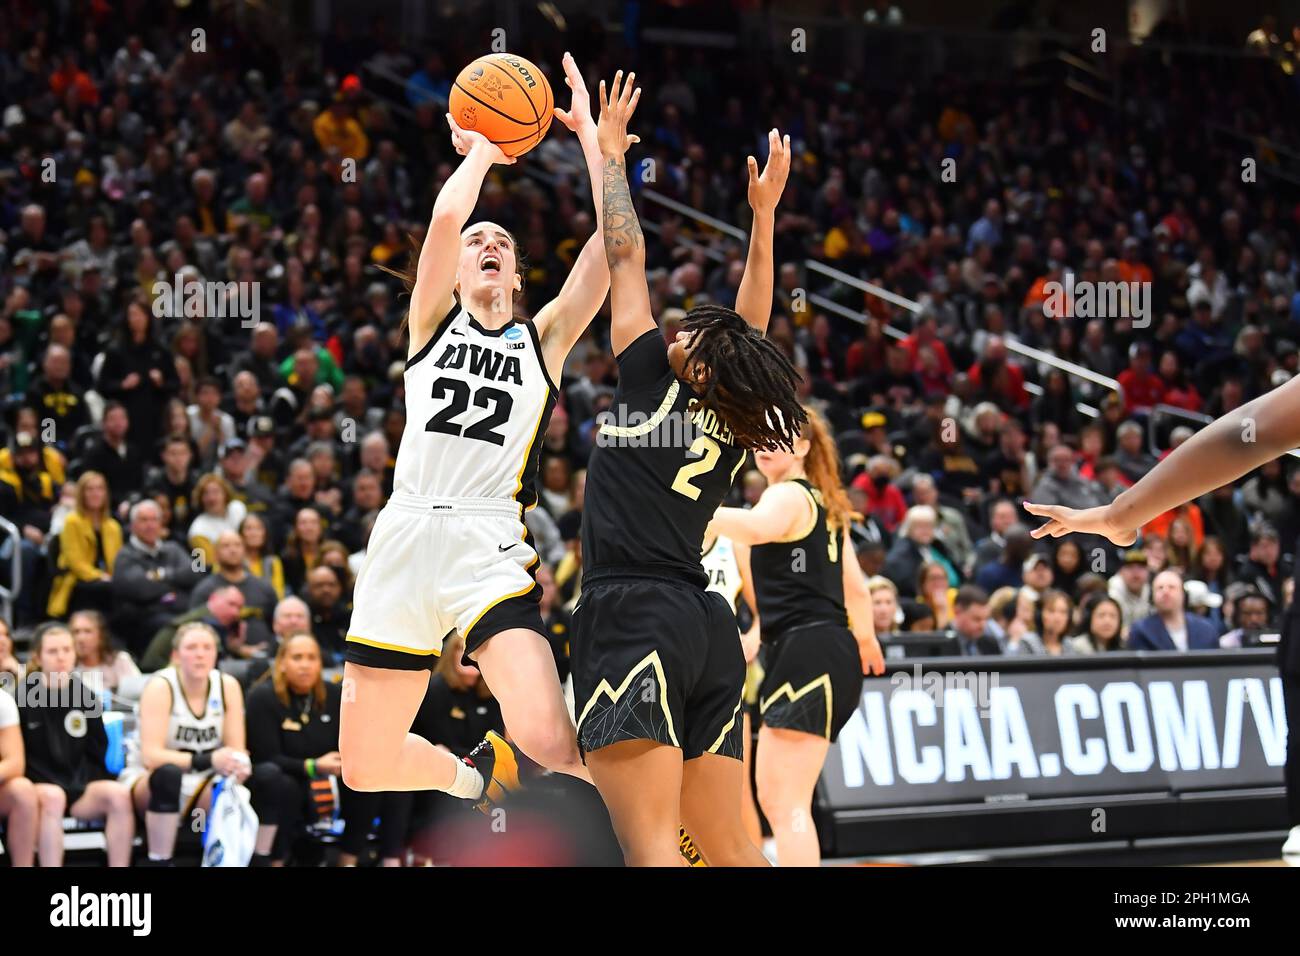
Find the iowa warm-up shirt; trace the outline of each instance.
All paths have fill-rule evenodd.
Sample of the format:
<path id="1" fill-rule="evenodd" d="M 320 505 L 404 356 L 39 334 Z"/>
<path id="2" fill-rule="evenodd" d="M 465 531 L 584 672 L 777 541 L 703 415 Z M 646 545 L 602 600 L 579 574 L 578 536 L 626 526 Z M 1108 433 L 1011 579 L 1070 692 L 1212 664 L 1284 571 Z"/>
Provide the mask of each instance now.
<path id="1" fill-rule="evenodd" d="M 706 528 L 727 493 L 746 455 L 743 448 L 735 444 L 730 428 L 712 412 L 696 410 L 696 395 L 689 384 L 672 373 L 663 334 L 656 328 L 640 336 L 617 356 L 621 375 L 609 415 L 600 428 L 588 468 L 582 530 L 584 574 L 611 569 L 634 574 L 639 570 L 671 574 L 705 587 L 708 581 L 701 567 L 701 549 Z"/>

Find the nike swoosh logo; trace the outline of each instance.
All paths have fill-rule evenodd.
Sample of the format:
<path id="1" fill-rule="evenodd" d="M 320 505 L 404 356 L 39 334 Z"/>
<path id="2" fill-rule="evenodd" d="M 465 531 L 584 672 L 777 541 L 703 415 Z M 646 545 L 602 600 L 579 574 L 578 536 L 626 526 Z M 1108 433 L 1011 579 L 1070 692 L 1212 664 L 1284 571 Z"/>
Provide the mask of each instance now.
<path id="1" fill-rule="evenodd" d="M 507 551 L 518 545 L 518 542 L 512 544 L 507 547 L 498 546 L 498 551 L 503 552 Z"/>
<path id="2" fill-rule="evenodd" d="M 448 334 L 455 335 L 463 336 L 466 334 L 460 329 L 456 328 L 452 328 L 448 330 Z"/>

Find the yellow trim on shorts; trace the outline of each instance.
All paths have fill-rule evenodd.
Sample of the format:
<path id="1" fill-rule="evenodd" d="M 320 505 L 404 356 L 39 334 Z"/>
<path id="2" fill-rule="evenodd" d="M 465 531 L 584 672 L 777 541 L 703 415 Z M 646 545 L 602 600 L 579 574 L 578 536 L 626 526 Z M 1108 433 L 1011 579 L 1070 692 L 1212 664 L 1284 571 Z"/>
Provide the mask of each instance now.
<path id="1" fill-rule="evenodd" d="M 201 772 L 206 774 L 203 780 L 199 785 L 181 814 L 181 818 L 191 818 L 205 790 L 207 790 L 214 780 L 217 773 L 214 770 Z"/>
<path id="2" fill-rule="evenodd" d="M 708 753 L 715 754 L 722 743 L 726 736 L 733 728 L 741 711 L 745 695 L 743 687 L 741 694 L 735 709 L 729 722 L 723 727 L 714 743 L 707 750 Z"/>
<path id="3" fill-rule="evenodd" d="M 833 705 L 833 692 L 829 673 L 824 673 L 797 691 L 793 691 L 791 683 L 787 682 L 760 704 L 760 714 L 765 714 L 773 702 L 784 694 L 792 704 L 819 686 L 823 686 L 826 705 L 826 726 L 825 737 L 828 741 L 831 736 Z"/>
<path id="4" fill-rule="evenodd" d="M 470 633 L 486 613 L 505 601 L 525 595 L 538 585 L 534 579 L 529 585 L 518 591 L 502 596 L 485 607 L 461 633 L 462 638 L 468 640 Z M 539 561 L 539 557 L 535 556 L 534 560 L 524 569 L 528 571 Z"/>
<path id="5" fill-rule="evenodd" d="M 652 664 L 658 677 L 660 689 L 660 705 L 667 722 L 668 732 L 673 745 L 680 749 L 681 745 L 676 734 L 667 698 L 667 682 L 658 650 L 654 650 L 632 667 L 617 689 L 613 688 L 607 680 L 603 678 L 583 708 L 575 724 L 580 728 L 583 721 L 602 693 L 606 695 L 612 703 L 616 703 L 626 691 L 635 676 L 643 670 L 648 664 Z"/>
<path id="6" fill-rule="evenodd" d="M 637 426 L 617 426 L 606 423 L 602 424 L 599 430 L 599 434 L 621 438 L 635 437 L 646 434 L 659 427 L 671 408 L 678 395 L 680 387 L 679 381 L 674 379 L 669 386 L 660 405 L 647 421 Z"/>
<path id="7" fill-rule="evenodd" d="M 797 487 L 803 491 L 811 508 L 811 515 L 804 528 L 797 534 L 777 539 L 777 543 L 789 543 L 801 540 L 809 536 L 815 528 L 818 520 L 819 512 L 819 505 L 812 493 L 806 486 L 797 482 L 791 482 Z"/>
<path id="8" fill-rule="evenodd" d="M 440 650 L 418 650 L 407 647 L 375 641 L 357 636 L 349 633 L 345 638 L 345 642 L 353 642 L 389 651 L 408 654 L 414 656 L 427 656 L 432 655 L 436 657 L 440 656 Z"/>

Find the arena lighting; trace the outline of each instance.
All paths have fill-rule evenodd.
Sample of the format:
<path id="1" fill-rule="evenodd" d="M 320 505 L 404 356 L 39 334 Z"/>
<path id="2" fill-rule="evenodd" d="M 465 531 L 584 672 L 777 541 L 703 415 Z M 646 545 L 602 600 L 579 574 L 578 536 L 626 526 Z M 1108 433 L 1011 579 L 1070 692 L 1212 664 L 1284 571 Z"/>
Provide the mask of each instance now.
<path id="1" fill-rule="evenodd" d="M 537 7 L 538 11 L 560 31 L 567 31 L 567 22 L 562 13 L 552 2 L 540 2 Z"/>

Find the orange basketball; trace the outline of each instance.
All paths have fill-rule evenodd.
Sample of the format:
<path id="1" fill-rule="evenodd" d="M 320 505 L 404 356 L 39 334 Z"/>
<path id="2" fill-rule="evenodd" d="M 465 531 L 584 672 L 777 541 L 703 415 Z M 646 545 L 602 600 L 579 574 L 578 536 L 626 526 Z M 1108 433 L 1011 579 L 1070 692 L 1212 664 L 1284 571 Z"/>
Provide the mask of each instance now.
<path id="1" fill-rule="evenodd" d="M 546 134 L 553 116 L 554 98 L 547 79 L 532 62 L 508 53 L 494 53 L 476 59 L 463 69 L 457 77 L 449 96 L 449 111 L 458 125 L 465 130 L 479 132 L 502 149 L 507 156 L 520 156 L 535 147 Z"/>

